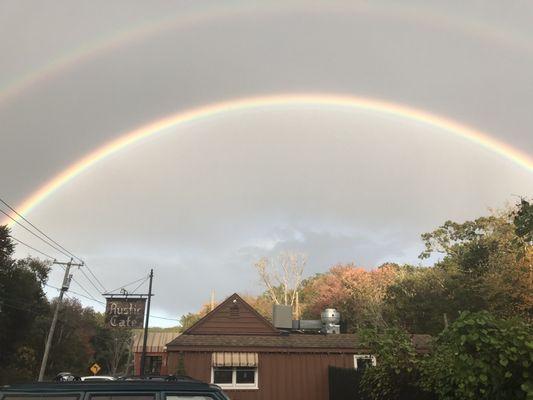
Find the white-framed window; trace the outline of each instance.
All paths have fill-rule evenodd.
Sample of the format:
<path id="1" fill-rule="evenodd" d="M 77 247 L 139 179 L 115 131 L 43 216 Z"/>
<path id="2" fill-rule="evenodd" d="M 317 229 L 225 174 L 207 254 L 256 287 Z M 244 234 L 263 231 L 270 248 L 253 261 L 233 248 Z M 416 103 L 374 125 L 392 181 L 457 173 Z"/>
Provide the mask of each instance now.
<path id="1" fill-rule="evenodd" d="M 217 384 L 219 386 L 224 389 L 258 389 L 258 371 L 257 367 L 237 367 L 217 366 L 213 366 L 211 372 L 211 383 Z"/>
<path id="2" fill-rule="evenodd" d="M 376 366 L 376 357 L 372 355 L 367 354 L 365 355 L 354 355 L 354 368 L 357 370 L 363 370 L 368 367 L 372 366 Z"/>

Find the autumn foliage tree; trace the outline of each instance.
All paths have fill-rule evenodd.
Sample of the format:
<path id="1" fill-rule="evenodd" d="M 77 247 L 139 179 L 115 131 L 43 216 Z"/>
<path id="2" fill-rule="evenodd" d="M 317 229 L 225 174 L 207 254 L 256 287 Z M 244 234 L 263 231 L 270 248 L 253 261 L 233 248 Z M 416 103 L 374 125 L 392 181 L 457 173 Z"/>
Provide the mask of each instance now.
<path id="1" fill-rule="evenodd" d="M 529 211 L 524 211 L 524 207 L 529 210 L 529 203 L 523 201 L 513 209 L 495 212 L 491 215 L 460 223 L 448 221 L 432 232 L 421 235 L 427 249 L 420 255 L 424 259 L 437 252 L 444 256 L 434 267 L 446 274 L 449 300 L 456 303 L 456 311 L 472 311 L 487 310 L 499 316 L 521 316 L 531 321 L 533 314 L 533 248 L 530 240 L 532 227 L 529 221 Z"/>
<path id="2" fill-rule="evenodd" d="M 284 252 L 275 257 L 270 258 L 264 257 L 257 261 L 254 266 L 273 303 L 277 304 L 292 305 L 296 303 L 303 277 L 303 273 L 307 262 L 307 258 L 305 254 L 294 252 Z"/>
<path id="3" fill-rule="evenodd" d="M 364 327 L 378 327 L 386 325 L 383 315 L 384 305 L 384 298 L 388 288 L 397 278 L 397 267 L 393 265 L 384 265 L 374 270 L 368 270 L 352 265 L 338 265 L 331 268 L 328 273 L 319 276 L 310 283 L 313 294 L 311 301 L 308 305 L 308 313 L 318 316 L 323 309 L 329 307 L 337 308 L 348 324 L 350 330 L 355 330 Z"/>

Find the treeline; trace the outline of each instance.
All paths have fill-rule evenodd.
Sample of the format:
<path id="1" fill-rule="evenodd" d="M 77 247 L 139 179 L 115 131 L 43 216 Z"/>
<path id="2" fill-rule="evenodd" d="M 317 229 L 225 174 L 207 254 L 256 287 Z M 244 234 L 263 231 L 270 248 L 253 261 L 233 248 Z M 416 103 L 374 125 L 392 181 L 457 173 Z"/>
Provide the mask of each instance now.
<path id="1" fill-rule="evenodd" d="M 364 399 L 520 399 L 533 398 L 533 336 L 531 323 L 533 318 L 533 203 L 523 200 L 512 208 L 470 221 L 460 223 L 448 221 L 433 231 L 422 235 L 425 248 L 420 258 L 434 260 L 432 267 L 425 267 L 387 263 L 371 271 L 352 265 L 335 265 L 327 272 L 300 280 L 304 260 L 298 256 L 283 257 L 284 270 L 296 272 L 294 277 L 281 275 L 277 286 L 269 284 L 260 296 L 244 295 L 245 299 L 267 318 L 271 318 L 272 301 L 290 301 L 302 319 L 317 319 L 324 308 L 333 306 L 339 310 L 350 331 L 356 333 L 378 359 L 378 366 L 365 370 L 361 380 L 359 398 Z M 0 227 L 0 383 L 34 380 L 37 375 L 54 306 L 44 295 L 43 289 L 48 277 L 49 265 L 34 258 L 19 260 L 13 258 L 14 247 L 6 227 Z M 126 371 L 130 333 L 105 329 L 102 315 L 72 299 L 67 299 L 61 310 L 48 366 L 49 376 L 63 370 L 85 375 L 93 361 L 104 367 L 101 373 L 116 374 Z M 417 354 L 409 338 L 412 333 L 433 335 L 435 340 L 431 354 Z M 187 328 L 208 312 L 211 306 L 205 305 L 199 312 L 183 315 L 180 327 Z M 268 263 L 261 263 L 262 278 L 268 278 Z"/>
<path id="2" fill-rule="evenodd" d="M 436 335 L 460 316 L 461 312 L 468 311 L 472 312 L 485 311 L 496 317 L 506 318 L 517 317 L 528 323 L 533 321 L 533 205 L 524 200 L 507 210 L 494 211 L 491 215 L 460 223 L 448 221 L 434 231 L 421 235 L 425 248 L 419 258 L 436 260 L 432 266 L 426 267 L 388 263 L 371 270 L 351 264 L 333 266 L 325 273 L 319 273 L 298 283 L 298 304 L 289 301 L 301 319 L 317 319 L 324 308 L 333 307 L 339 310 L 350 332 L 358 332 L 365 328 L 382 329 L 396 327 L 411 333 Z M 283 292 L 294 291 L 294 287 L 270 286 L 260 296 L 242 295 L 245 299 L 267 318 L 271 320 L 272 304 L 283 298 Z M 182 325 L 188 327 L 208 312 L 210 307 L 206 303 L 198 313 L 191 313 L 182 317 Z M 280 276 L 278 282 L 298 279 Z M 270 274 L 275 277 L 279 272 L 275 271 Z M 283 255 L 282 260 L 292 256 Z"/>
<path id="3" fill-rule="evenodd" d="M 352 265 L 336 265 L 327 272 L 304 280 L 298 286 L 298 306 L 301 319 L 318 319 L 323 308 L 334 307 L 339 310 L 350 331 L 358 334 L 362 342 L 378 359 L 377 367 L 365 369 L 355 398 L 374 400 L 425 399 L 451 400 L 456 399 L 533 399 L 533 332 L 531 324 L 533 317 L 533 205 L 525 199 L 511 208 L 494 212 L 490 215 L 461 223 L 448 221 L 433 231 L 422 235 L 425 249 L 419 258 L 437 260 L 429 267 L 385 263 L 372 271 Z M 291 280 L 282 274 L 286 267 L 267 276 L 266 290 L 261 296 L 245 296 L 265 317 L 270 318 L 272 300 L 283 298 L 282 294 L 295 289 L 282 283 Z M 417 354 L 410 337 L 413 333 L 433 335 L 433 351 L 428 354 Z M 185 316 L 183 323 L 192 323 L 209 310 L 205 305 L 199 313 Z M 266 261 L 260 265 L 260 274 L 265 275 Z M 282 282 L 277 287 L 270 285 L 272 281 Z M 280 279 L 273 279 L 277 273 Z"/>
<path id="4" fill-rule="evenodd" d="M 439 259 L 430 267 L 400 266 L 388 263 L 370 272 L 352 265 L 332 267 L 328 273 L 316 275 L 303 283 L 302 296 L 305 317 L 316 318 L 325 306 L 337 307 L 347 321 L 350 331 L 359 333 L 361 342 L 377 357 L 377 366 L 363 371 L 355 398 L 373 400 L 427 399 L 434 400 L 477 399 L 490 400 L 533 399 L 533 329 L 531 324 L 533 315 L 533 204 L 523 200 L 510 210 L 495 212 L 491 215 L 462 223 L 447 221 L 432 232 L 421 235 L 426 248 L 420 258 Z M 431 353 L 417 354 L 411 340 L 411 333 L 430 334 L 434 337 Z"/>
<path id="5" fill-rule="evenodd" d="M 369 271 L 352 265 L 337 265 L 324 274 L 319 274 L 305 281 L 301 290 L 302 305 L 304 317 L 317 317 L 324 307 L 337 307 L 348 323 L 349 329 L 354 332 L 364 328 L 400 327 L 411 333 L 438 334 L 450 323 L 458 318 L 461 312 L 489 311 L 494 316 L 505 318 L 517 317 L 531 323 L 533 315 L 533 253 L 532 249 L 533 205 L 524 200 L 511 210 L 496 212 L 492 215 L 461 223 L 447 221 L 432 232 L 421 235 L 426 248 L 419 258 L 440 259 L 430 267 L 419 267 L 408 265 L 385 264 L 374 270 Z"/>
<path id="6" fill-rule="evenodd" d="M 9 228 L 0 225 L 0 385 L 4 384 L 37 380 L 47 335 L 55 306 L 55 300 L 49 301 L 46 297 L 43 290 L 48 278 L 50 267 L 48 263 L 32 258 L 17 260 L 13 258 L 14 245 L 9 236 Z M 47 367 L 47 378 L 52 378 L 57 372 L 66 371 L 81 375 L 89 375 L 89 366 L 96 361 L 102 368 L 102 373 L 112 374 L 123 371 L 126 367 L 131 336 L 130 332 L 112 330 L 105 327 L 103 314 L 96 312 L 91 307 L 83 307 L 77 299 L 65 298 L 61 307 Z"/>

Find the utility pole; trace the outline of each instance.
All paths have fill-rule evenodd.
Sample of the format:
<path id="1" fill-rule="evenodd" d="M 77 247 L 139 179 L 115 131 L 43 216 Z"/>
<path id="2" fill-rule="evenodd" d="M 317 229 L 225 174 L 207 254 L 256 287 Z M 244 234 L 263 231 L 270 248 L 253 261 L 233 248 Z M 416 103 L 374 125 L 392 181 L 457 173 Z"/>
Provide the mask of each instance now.
<path id="1" fill-rule="evenodd" d="M 145 322 L 143 342 L 142 352 L 140 366 L 140 376 L 144 376 L 146 356 L 146 347 L 148 334 L 148 330 L 150 311 L 152 292 L 153 269 L 151 269 L 149 277 L 149 287 L 147 305 L 147 310 Z"/>
<path id="2" fill-rule="evenodd" d="M 50 349 L 54 333 L 58 317 L 59 310 L 61 305 L 64 294 L 68 290 L 72 277 L 70 270 L 71 266 L 76 266 L 80 267 L 84 265 L 82 264 L 73 263 L 72 257 L 71 260 L 66 263 L 54 261 L 53 264 L 66 266 L 65 271 L 63 282 L 59 295 L 47 339 L 43 356 L 38 379 L 39 383 L 43 381 Z"/>

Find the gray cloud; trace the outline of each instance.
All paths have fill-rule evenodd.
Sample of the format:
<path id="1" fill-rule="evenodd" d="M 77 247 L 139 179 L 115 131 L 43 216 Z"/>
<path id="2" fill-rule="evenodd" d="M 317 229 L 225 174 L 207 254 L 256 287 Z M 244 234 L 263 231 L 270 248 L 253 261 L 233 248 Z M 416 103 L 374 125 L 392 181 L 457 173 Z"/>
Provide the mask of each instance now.
<path id="1" fill-rule="evenodd" d="M 531 99 L 533 88 L 532 10 L 530 4 L 464 4 L 416 2 L 374 2 L 370 4 L 307 2 L 278 6 L 175 2 L 93 2 L 73 7 L 67 3 L 5 2 L 1 4 L 0 83 L 4 87 L 39 66 L 117 33 L 175 15 L 183 19 L 209 12 L 210 17 L 184 28 L 176 27 L 134 40 L 66 68 L 0 104 L 2 156 L 0 160 L 2 195 L 16 204 L 46 180 L 94 148 L 142 124 L 181 110 L 226 99 L 275 93 L 322 92 L 368 96 L 417 107 L 469 124 L 529 154 L 533 153 Z M 308 274 L 323 271 L 336 262 L 355 262 L 370 268 L 386 261 L 417 262 L 419 235 L 447 219 L 473 218 L 512 199 L 513 194 L 532 195 L 532 174 L 488 151 L 442 131 L 408 121 L 367 112 L 291 107 L 232 114 L 191 123 L 132 147 L 91 168 L 37 207 L 28 217 L 88 261 L 110 288 L 143 276 L 152 265 L 156 268 L 156 311 L 173 316 L 196 309 L 214 287 L 221 296 L 236 290 L 256 292 L 260 289 L 251 265 L 255 258 L 292 248 L 309 253 Z M 21 230 L 14 233 L 29 240 Z M 49 18 L 41 17 L 45 6 Z M 55 271 L 50 280 L 60 280 Z"/>

